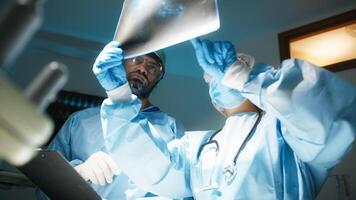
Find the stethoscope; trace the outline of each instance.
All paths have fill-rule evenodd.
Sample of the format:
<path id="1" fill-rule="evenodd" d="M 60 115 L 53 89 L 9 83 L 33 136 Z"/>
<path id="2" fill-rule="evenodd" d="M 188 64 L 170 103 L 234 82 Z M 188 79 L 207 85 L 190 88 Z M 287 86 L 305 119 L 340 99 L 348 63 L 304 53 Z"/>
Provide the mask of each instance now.
<path id="1" fill-rule="evenodd" d="M 235 155 L 232 164 L 231 164 L 224 168 L 223 172 L 224 178 L 227 184 L 229 185 L 232 183 L 236 176 L 236 163 L 239 156 L 246 146 L 254 134 L 257 128 L 258 124 L 259 124 L 264 113 L 263 110 L 262 112 L 258 112 L 258 117 L 255 122 L 248 134 L 246 138 L 244 140 L 241 146 Z M 219 143 L 213 138 L 222 130 L 220 129 L 212 134 L 209 138 L 207 142 L 200 146 L 200 147 L 197 154 L 197 159 L 199 159 L 203 149 L 208 145 L 213 145 L 215 146 L 216 156 L 219 152 L 220 148 L 219 147 Z"/>

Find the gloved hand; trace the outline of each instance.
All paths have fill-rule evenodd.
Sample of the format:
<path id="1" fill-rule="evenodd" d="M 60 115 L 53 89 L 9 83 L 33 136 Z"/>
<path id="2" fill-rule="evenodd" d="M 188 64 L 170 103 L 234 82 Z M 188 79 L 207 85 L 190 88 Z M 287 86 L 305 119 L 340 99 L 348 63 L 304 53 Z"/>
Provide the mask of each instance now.
<path id="1" fill-rule="evenodd" d="M 115 162 L 111 157 L 110 155 L 101 151 L 98 151 L 90 156 L 85 162 L 73 168 L 81 175 L 83 179 L 87 181 L 90 180 L 92 183 L 97 184 L 103 185 L 111 183 L 113 179 L 113 176 L 118 174 L 118 168 Z"/>
<path id="2" fill-rule="evenodd" d="M 212 81 L 214 82 L 209 83 L 209 95 L 214 106 L 219 112 L 221 112 L 225 109 L 231 109 L 236 107 L 242 104 L 246 99 L 241 95 L 239 91 L 225 86 L 220 83 L 216 81 Z"/>
<path id="3" fill-rule="evenodd" d="M 237 61 L 236 52 L 234 46 L 229 42 L 212 42 L 208 40 L 202 40 L 198 38 L 191 41 L 196 52 L 196 55 L 198 62 L 204 71 L 204 77 L 205 81 L 209 84 L 209 94 L 213 104 L 216 109 L 221 112 L 225 109 L 230 109 L 238 106 L 242 104 L 246 99 L 241 95 L 239 91 L 227 87 L 221 84 L 221 80 L 222 80 L 225 74 L 226 69 L 232 65 Z"/>
<path id="4" fill-rule="evenodd" d="M 212 42 L 208 40 L 202 40 L 198 38 L 191 40 L 193 46 L 195 50 L 197 59 L 199 64 L 203 69 L 205 73 L 209 74 L 211 77 L 217 81 L 220 81 L 224 75 L 225 69 L 231 65 L 237 60 L 236 56 L 236 52 L 234 46 L 229 42 L 222 42 L 220 41 L 216 42 Z"/>
<path id="5" fill-rule="evenodd" d="M 126 73 L 124 65 L 124 53 L 120 46 L 119 42 L 115 41 L 111 41 L 108 45 L 107 44 L 97 58 L 93 66 L 93 71 L 102 87 L 107 91 L 112 90 L 126 83 L 127 81 L 126 77 Z"/>

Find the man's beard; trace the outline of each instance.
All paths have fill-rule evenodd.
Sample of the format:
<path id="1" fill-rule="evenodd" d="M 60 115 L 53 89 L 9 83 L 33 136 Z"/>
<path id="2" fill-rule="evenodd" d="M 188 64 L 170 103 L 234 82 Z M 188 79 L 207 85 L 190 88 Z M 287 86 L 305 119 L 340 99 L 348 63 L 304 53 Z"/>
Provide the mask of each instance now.
<path id="1" fill-rule="evenodd" d="M 145 87 L 143 83 L 139 81 L 133 80 L 131 81 L 129 81 L 130 87 L 133 94 L 134 94 L 140 98 L 148 98 L 153 89 L 153 87 L 149 87 L 147 86 Z"/>
<path id="2" fill-rule="evenodd" d="M 144 75 L 139 73 L 140 72 L 134 72 L 127 75 L 128 82 L 129 82 L 132 93 L 139 97 L 140 98 L 148 98 L 153 89 L 156 84 L 155 84 L 152 86 L 147 77 L 147 76 Z"/>

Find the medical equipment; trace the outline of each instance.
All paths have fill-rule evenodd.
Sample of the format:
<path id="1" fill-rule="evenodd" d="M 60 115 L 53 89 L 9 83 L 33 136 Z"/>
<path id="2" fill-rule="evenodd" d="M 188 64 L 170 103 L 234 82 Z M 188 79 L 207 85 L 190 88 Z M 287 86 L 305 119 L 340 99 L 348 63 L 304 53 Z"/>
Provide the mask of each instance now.
<path id="1" fill-rule="evenodd" d="M 41 25 L 42 19 L 42 8 L 45 0 L 16 0 L 5 12 L 0 19 L 0 36 L 1 40 L 0 51 L 0 67 L 4 68 L 9 66 L 13 60 L 14 60 L 24 47 Z"/>
<path id="2" fill-rule="evenodd" d="M 63 86 L 66 83 L 68 74 L 67 67 L 61 63 L 55 62 L 51 62 L 42 71 L 25 91 L 25 95 L 29 99 L 36 105 L 39 111 L 44 111 L 49 104 L 54 101 L 57 93 Z"/>
<path id="3" fill-rule="evenodd" d="M 10 163 L 17 166 L 23 165 L 31 159 L 36 153 L 36 149 L 47 141 L 52 133 L 53 127 L 52 121 L 47 116 L 42 113 L 52 99 L 67 80 L 67 71 L 65 66 L 57 62 L 50 63 L 27 89 L 24 95 L 8 78 L 5 72 L 9 70 L 10 63 L 12 63 L 38 28 L 42 19 L 42 14 L 41 10 L 44 0 L 17 0 L 7 11 L 0 20 L 0 38 L 1 42 L 0 49 L 0 85 L 0 159 L 4 159 Z"/>
<path id="4" fill-rule="evenodd" d="M 152 0 L 148 1 L 134 0 L 125 0 L 119 21 L 118 23 L 114 39 L 119 41 L 125 53 L 125 58 L 130 58 L 145 54 L 174 45 L 214 31 L 218 29 L 220 25 L 219 17 L 218 13 L 217 0 Z"/>
<path id="5" fill-rule="evenodd" d="M 234 157 L 234 158 L 230 165 L 226 166 L 223 171 L 223 174 L 226 182 L 229 186 L 231 184 L 236 176 L 236 162 L 240 154 L 243 150 L 254 134 L 259 123 L 260 123 L 261 119 L 264 114 L 263 110 L 262 112 L 258 113 L 258 117 L 252 127 L 247 136 L 244 140 Z M 197 154 L 197 158 L 200 159 L 201 152 L 205 150 L 204 149 L 208 147 L 208 151 L 210 150 L 214 150 L 217 158 L 220 149 L 219 144 L 214 138 L 221 130 L 217 130 L 213 135 L 211 135 L 207 142 L 201 145 L 199 149 Z M 210 189 L 208 188 L 212 189 L 216 188 L 216 186 L 218 186 L 215 182 L 211 182 L 214 180 L 210 180 L 210 183 L 204 187 L 205 190 Z M 215 187 L 210 187 L 210 186 L 214 186 L 215 185 Z"/>
<path id="6" fill-rule="evenodd" d="M 65 83 L 67 78 L 67 74 L 65 66 L 56 62 L 52 62 L 47 66 L 25 93 L 28 94 L 25 96 L 7 79 L 4 74 L 0 72 L 0 148 L 0 158 L 2 158 L 14 165 L 23 165 L 35 155 L 36 148 L 45 143 L 52 134 L 53 126 L 52 122 L 49 117 L 41 113 L 47 106 L 58 91 Z"/>

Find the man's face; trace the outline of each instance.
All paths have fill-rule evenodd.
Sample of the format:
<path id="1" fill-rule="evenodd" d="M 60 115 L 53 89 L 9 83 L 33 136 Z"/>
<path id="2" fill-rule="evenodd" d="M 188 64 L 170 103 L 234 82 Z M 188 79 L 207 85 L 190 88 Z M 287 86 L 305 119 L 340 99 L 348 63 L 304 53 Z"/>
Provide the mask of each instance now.
<path id="1" fill-rule="evenodd" d="M 134 94 L 141 98 L 147 98 L 155 86 L 161 78 L 163 72 L 163 68 L 160 62 L 156 60 L 152 57 L 145 55 L 126 60 L 125 63 L 125 67 L 128 81 L 133 94 Z"/>

